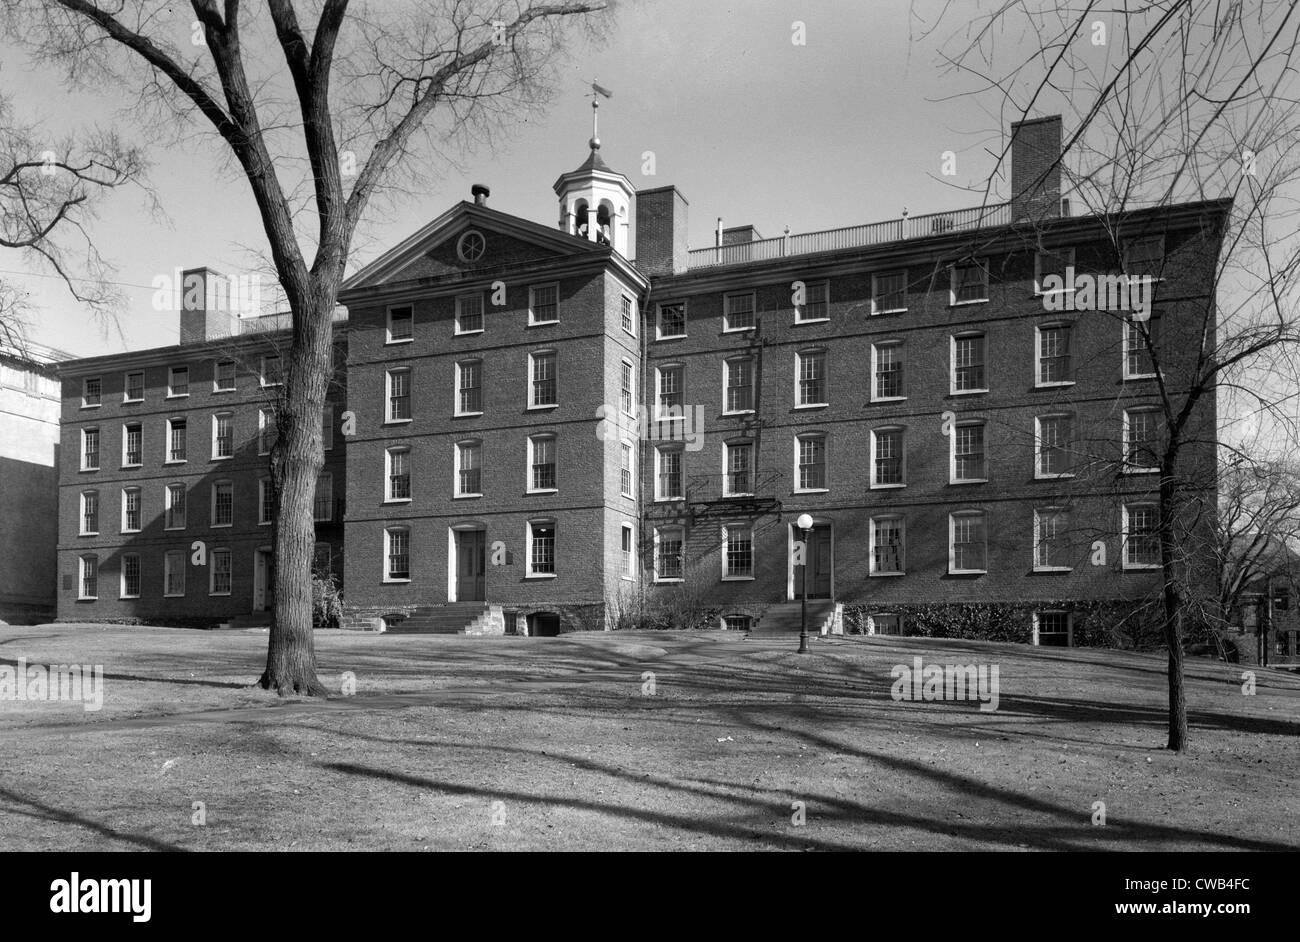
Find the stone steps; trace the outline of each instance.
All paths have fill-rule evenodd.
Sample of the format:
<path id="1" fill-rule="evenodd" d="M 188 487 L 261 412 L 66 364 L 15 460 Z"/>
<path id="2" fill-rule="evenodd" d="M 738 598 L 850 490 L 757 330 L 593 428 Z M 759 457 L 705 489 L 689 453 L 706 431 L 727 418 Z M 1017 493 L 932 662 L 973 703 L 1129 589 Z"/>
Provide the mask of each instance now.
<path id="1" fill-rule="evenodd" d="M 450 603 L 440 606 L 423 606 L 418 608 L 400 624 L 388 629 L 391 634 L 448 634 L 469 635 L 504 634 L 504 617 L 502 607 L 482 602 L 467 603 Z"/>
<path id="2" fill-rule="evenodd" d="M 772 606 L 765 611 L 748 634 L 747 638 L 788 638 L 801 632 L 801 601 L 793 601 Z M 835 601 L 825 599 L 809 599 L 808 604 L 808 634 L 812 636 L 830 632 L 835 613 Z"/>

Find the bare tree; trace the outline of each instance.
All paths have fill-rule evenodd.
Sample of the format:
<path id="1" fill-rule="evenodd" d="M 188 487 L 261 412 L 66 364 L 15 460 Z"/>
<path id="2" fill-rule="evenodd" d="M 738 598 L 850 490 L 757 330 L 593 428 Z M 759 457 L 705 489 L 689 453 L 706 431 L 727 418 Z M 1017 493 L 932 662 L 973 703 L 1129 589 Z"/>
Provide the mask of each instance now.
<path id="1" fill-rule="evenodd" d="M 1300 541 L 1300 475 L 1294 465 L 1276 461 L 1254 461 L 1239 454 L 1229 462 L 1221 474 L 1220 503 L 1214 548 L 1215 560 L 1219 570 L 1219 609 L 1225 621 L 1239 605 L 1243 592 L 1286 562 L 1286 551 Z"/>

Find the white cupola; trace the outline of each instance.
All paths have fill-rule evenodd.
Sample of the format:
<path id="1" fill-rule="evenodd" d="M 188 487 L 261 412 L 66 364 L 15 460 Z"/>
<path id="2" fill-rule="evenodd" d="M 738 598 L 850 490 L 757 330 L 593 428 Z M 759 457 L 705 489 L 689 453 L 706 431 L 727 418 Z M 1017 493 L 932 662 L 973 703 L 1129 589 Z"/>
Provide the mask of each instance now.
<path id="1" fill-rule="evenodd" d="M 596 110 L 599 104 L 593 99 L 593 136 L 589 142 L 590 154 L 578 168 L 560 176 L 553 187 L 560 201 L 559 227 L 564 231 L 598 243 L 611 245 L 615 251 L 626 257 L 628 253 L 628 235 L 631 207 L 635 191 L 629 179 L 608 167 L 599 154 L 601 143 L 596 134 Z"/>

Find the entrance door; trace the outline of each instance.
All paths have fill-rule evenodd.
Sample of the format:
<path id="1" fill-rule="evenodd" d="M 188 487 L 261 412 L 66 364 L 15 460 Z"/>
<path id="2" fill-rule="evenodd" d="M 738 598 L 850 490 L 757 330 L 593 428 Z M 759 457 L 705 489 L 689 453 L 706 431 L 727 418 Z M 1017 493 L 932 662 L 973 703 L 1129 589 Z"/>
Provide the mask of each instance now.
<path id="1" fill-rule="evenodd" d="M 274 605 L 274 571 L 272 551 L 265 549 L 257 549 L 255 553 L 253 611 L 258 612 L 273 610 Z"/>
<path id="2" fill-rule="evenodd" d="M 457 566 L 456 601 L 485 601 L 485 532 L 481 530 L 476 531 L 456 531 Z"/>
<path id="3" fill-rule="evenodd" d="M 809 534 L 806 552 L 808 570 L 807 577 L 808 599 L 831 599 L 831 566 L 832 562 L 831 539 L 831 528 L 827 525 L 816 525 Z M 803 598 L 803 567 L 794 566 L 794 599 Z M 801 535 L 796 529 L 796 541 Z"/>

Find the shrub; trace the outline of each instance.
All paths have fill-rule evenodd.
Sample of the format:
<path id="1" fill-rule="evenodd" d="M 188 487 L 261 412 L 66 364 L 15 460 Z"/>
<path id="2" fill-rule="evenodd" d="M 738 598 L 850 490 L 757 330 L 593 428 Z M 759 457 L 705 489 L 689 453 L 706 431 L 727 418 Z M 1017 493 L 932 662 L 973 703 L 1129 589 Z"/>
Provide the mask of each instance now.
<path id="1" fill-rule="evenodd" d="M 312 573 L 313 624 L 315 628 L 340 628 L 344 613 L 342 594 L 333 574 Z"/>

